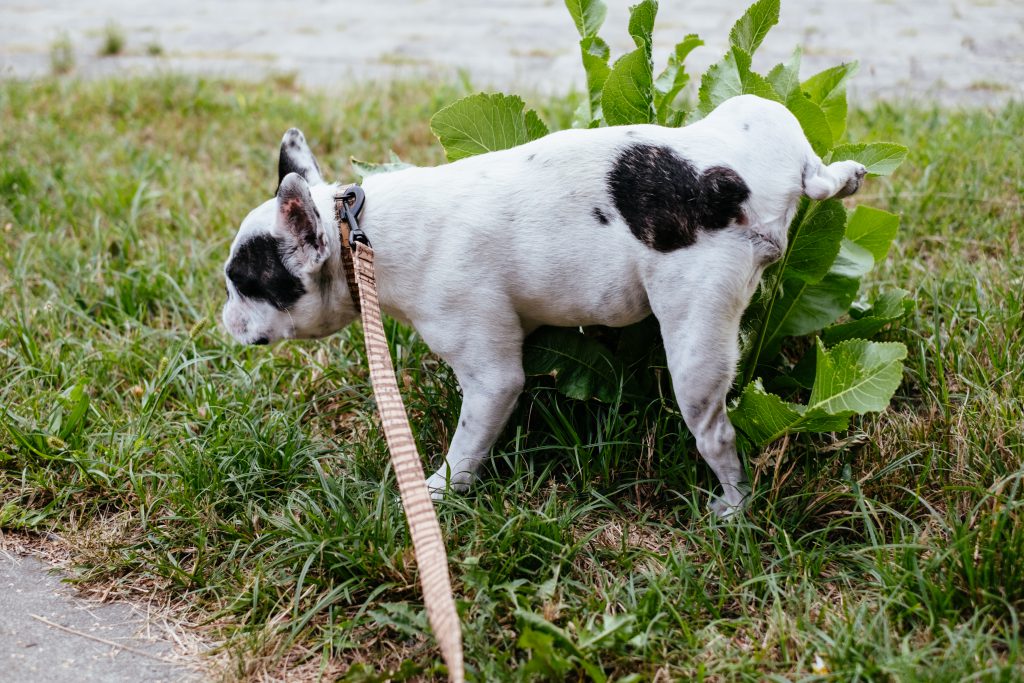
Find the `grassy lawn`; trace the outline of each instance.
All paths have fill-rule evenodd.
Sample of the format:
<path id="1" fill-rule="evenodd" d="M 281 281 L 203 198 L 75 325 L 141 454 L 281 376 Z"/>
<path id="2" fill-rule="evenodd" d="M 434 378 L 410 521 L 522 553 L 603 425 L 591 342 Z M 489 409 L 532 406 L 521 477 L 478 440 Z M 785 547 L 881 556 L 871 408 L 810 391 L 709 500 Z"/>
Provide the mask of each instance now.
<path id="1" fill-rule="evenodd" d="M 224 293 L 220 269 L 239 221 L 276 188 L 276 146 L 287 126 L 301 126 L 329 176 L 349 181 L 348 156 L 383 161 L 389 148 L 415 164 L 439 163 L 443 156 L 427 125 L 430 114 L 460 94 L 455 88 L 403 84 L 358 88 L 334 99 L 297 91 L 286 82 L 252 84 L 169 78 L 91 82 L 0 83 L 0 529 L 56 534 L 70 547 L 82 581 L 121 596 L 157 591 L 178 615 L 223 644 L 220 673 L 229 679 L 284 675 L 365 681 L 439 676 L 439 655 L 427 635 L 405 526 L 372 403 L 358 325 L 329 340 L 250 348 L 237 347 L 216 325 Z M 991 113 L 880 107 L 852 113 L 850 139 L 894 140 L 910 146 L 910 159 L 892 179 L 872 179 L 858 198 L 904 216 L 897 244 L 868 287 L 897 286 L 913 291 L 917 309 L 892 336 L 910 347 L 904 382 L 887 413 L 855 421 L 850 435 L 789 439 L 748 460 L 756 494 L 745 516 L 725 524 L 711 517 L 706 508 L 712 477 L 698 457 L 671 399 L 646 405 L 573 404 L 538 384 L 523 397 L 480 486 L 439 506 L 464 622 L 467 663 L 475 680 L 583 680 L 595 666 L 616 680 L 788 680 L 830 676 L 838 680 L 1023 680 L 1020 614 L 1024 606 L 1024 300 L 1022 105 Z M 392 324 L 389 333 L 418 437 L 431 466 L 438 464 L 454 428 L 460 396 L 453 376 L 410 330 Z M 554 126 L 566 126 L 574 103 L 558 101 L 540 107 Z"/>

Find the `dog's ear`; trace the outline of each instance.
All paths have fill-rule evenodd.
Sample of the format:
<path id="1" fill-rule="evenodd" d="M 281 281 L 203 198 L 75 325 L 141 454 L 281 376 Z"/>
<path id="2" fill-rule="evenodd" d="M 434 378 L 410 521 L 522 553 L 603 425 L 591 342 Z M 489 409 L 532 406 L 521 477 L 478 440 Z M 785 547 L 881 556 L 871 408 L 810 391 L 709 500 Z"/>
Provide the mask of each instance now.
<path id="1" fill-rule="evenodd" d="M 295 253 L 303 267 L 312 270 L 320 266 L 329 255 L 323 224 L 310 192 L 309 186 L 302 176 L 293 172 L 286 175 L 281 181 L 277 196 L 278 226 L 293 239 L 297 246 Z"/>
<path id="2" fill-rule="evenodd" d="M 296 128 L 291 128 L 283 136 L 280 149 L 279 162 L 279 187 L 288 173 L 296 173 L 302 176 L 310 186 L 324 183 L 318 164 L 309 147 L 302 132 Z"/>

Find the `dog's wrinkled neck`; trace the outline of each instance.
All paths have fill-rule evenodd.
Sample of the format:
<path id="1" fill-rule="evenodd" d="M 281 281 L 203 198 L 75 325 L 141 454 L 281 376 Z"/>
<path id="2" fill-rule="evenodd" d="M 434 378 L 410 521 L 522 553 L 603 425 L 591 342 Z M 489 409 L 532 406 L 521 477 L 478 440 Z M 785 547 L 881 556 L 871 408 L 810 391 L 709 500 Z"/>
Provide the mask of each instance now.
<path id="1" fill-rule="evenodd" d="M 342 185 L 336 183 L 326 186 L 327 190 L 318 192 L 315 199 L 319 213 L 322 218 L 325 236 L 330 252 L 328 259 L 324 262 L 318 276 L 317 283 L 324 310 L 330 312 L 330 319 L 332 326 L 336 325 L 336 331 L 341 329 L 353 321 L 357 317 L 346 281 L 345 271 L 342 258 L 342 250 L 349 248 L 342 243 L 334 207 L 334 196 Z"/>

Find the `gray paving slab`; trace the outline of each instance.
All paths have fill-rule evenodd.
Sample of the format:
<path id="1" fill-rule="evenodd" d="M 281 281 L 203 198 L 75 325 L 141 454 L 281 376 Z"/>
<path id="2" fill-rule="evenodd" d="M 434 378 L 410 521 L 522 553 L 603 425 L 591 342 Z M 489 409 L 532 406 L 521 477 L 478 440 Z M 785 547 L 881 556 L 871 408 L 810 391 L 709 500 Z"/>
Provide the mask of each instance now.
<path id="1" fill-rule="evenodd" d="M 0 681 L 14 683 L 173 683 L 201 680 L 197 670 L 185 667 L 174 654 L 172 645 L 159 630 L 148 624 L 146 616 L 132 606 L 121 603 L 97 603 L 76 598 L 73 589 L 52 573 L 48 565 L 32 557 L 20 557 L 0 552 Z M 98 638 L 118 645 L 98 642 L 92 638 Z"/>
<path id="2" fill-rule="evenodd" d="M 403 0 L 292 2 L 277 0 L 153 0 L 4 0 L 0 5 L 0 75 L 31 77 L 50 71 L 50 47 L 60 35 L 67 35 L 76 49 L 77 73 L 84 76 L 163 70 L 250 77 L 293 72 L 304 85 L 334 88 L 351 78 L 366 80 L 426 75 L 448 78 L 465 69 L 476 86 L 506 90 L 563 93 L 571 86 L 582 87 L 576 32 L 561 0 Z M 842 61 L 859 60 L 862 69 L 849 88 L 854 100 L 910 98 L 971 105 L 997 104 L 1024 94 L 1024 0 L 783 0 L 780 24 L 772 30 L 754 61 L 762 72 L 786 58 L 797 43 L 805 47 L 804 73 L 808 75 Z M 692 72 L 701 70 L 724 54 L 729 29 L 749 0 L 661 0 L 655 40 L 655 62 L 662 65 L 671 46 L 689 32 L 697 32 L 708 42 L 688 59 Z M 634 47 L 625 29 L 628 6 L 637 0 L 608 0 L 608 18 L 602 33 L 616 55 Z M 98 57 L 105 27 L 113 22 L 127 35 L 122 56 Z M 151 56 L 148 48 L 159 45 L 163 53 Z"/>

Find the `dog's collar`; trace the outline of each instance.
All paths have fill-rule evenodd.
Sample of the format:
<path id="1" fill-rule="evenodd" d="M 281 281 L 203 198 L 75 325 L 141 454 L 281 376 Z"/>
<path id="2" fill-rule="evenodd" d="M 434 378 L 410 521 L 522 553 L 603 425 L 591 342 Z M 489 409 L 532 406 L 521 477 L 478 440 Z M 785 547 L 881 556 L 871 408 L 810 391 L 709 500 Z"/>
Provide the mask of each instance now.
<path id="1" fill-rule="evenodd" d="M 350 295 L 357 311 L 361 310 L 353 259 L 353 253 L 357 248 L 358 243 L 370 249 L 370 242 L 365 234 L 359 226 L 358 219 L 362 212 L 365 201 L 365 193 L 358 184 L 352 184 L 341 187 L 334 197 L 335 203 L 335 211 L 341 242 L 341 256 Z"/>

